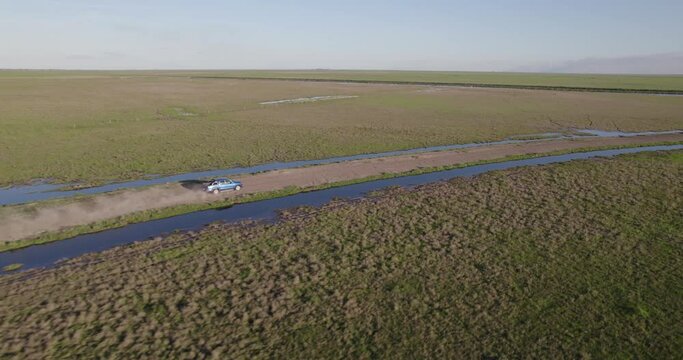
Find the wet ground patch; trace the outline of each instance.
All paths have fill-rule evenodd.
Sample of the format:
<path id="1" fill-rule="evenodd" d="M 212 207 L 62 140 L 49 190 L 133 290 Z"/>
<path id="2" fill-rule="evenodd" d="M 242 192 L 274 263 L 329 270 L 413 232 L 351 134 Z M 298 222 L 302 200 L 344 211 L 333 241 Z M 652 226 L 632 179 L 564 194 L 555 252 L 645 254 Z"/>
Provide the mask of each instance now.
<path id="1" fill-rule="evenodd" d="M 261 102 L 260 105 L 270 105 L 293 104 L 308 103 L 313 102 L 335 100 L 356 98 L 359 96 L 353 95 L 332 95 L 330 96 L 321 96 L 305 97 L 292 99 L 276 100 Z"/>

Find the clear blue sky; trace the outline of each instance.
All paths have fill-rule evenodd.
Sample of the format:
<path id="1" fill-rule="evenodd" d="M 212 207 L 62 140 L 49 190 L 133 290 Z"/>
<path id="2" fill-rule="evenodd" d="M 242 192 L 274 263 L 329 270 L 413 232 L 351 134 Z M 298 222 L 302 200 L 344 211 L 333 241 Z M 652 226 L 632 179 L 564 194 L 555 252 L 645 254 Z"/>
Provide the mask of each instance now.
<path id="1" fill-rule="evenodd" d="M 193 1 L 155 0 L 0 0 L 0 68 L 285 68 L 412 69 L 439 70 L 488 70 L 541 69 L 584 58 L 615 58 L 659 54 L 683 54 L 683 0 L 630 1 L 586 0 L 560 1 L 523 0 L 515 1 L 348 1 Z"/>

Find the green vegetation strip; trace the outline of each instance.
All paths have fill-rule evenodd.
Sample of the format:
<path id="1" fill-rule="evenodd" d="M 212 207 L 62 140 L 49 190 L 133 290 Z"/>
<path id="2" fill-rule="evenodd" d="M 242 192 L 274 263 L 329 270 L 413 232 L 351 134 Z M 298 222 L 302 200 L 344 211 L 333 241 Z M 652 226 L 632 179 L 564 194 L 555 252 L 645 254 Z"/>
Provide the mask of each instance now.
<path id="1" fill-rule="evenodd" d="M 499 159 L 482 161 L 439 167 L 421 168 L 401 173 L 389 173 L 363 178 L 325 184 L 318 186 L 302 188 L 298 187 L 289 187 L 279 190 L 246 195 L 235 198 L 229 198 L 223 201 L 207 203 L 182 205 L 133 213 L 86 225 L 76 226 L 63 230 L 45 233 L 37 237 L 0 243 L 0 252 L 9 251 L 36 245 L 67 239 L 80 235 L 97 232 L 124 226 L 131 224 L 171 217 L 197 211 L 225 208 L 238 204 L 259 201 L 292 195 L 299 193 L 349 185 L 370 181 L 442 171 L 484 164 L 572 153 L 601 150 L 679 144 L 683 142 L 660 142 L 647 144 L 580 148 L 567 151 L 556 151 L 552 152 L 509 156 Z M 61 198 L 60 202 L 67 201 Z"/>
<path id="2" fill-rule="evenodd" d="M 10 264 L 3 267 L 2 270 L 6 272 L 14 271 L 20 269 L 23 265 L 19 263 L 13 263 L 15 264 Z"/>
<path id="3" fill-rule="evenodd" d="M 410 189 L 391 189 L 386 196 L 346 203 L 274 224 L 235 226 L 216 224 L 194 234 L 178 234 L 78 258 L 60 267 L 31 274 L 3 275 L 0 290 L 0 340 L 0 357 L 53 358 L 388 358 L 466 358 L 471 359 L 564 358 L 642 358 L 665 359 L 680 357 L 683 326 L 683 216 L 683 151 L 639 154 L 501 171 Z"/>

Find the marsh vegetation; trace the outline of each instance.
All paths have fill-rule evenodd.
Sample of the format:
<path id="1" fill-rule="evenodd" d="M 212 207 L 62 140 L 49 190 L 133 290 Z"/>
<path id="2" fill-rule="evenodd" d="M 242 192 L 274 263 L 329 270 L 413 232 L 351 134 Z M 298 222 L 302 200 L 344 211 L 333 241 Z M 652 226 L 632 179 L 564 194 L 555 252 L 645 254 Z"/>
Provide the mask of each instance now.
<path id="1" fill-rule="evenodd" d="M 213 225 L 200 232 L 181 234 L 78 258 L 54 269 L 7 275 L 0 278 L 0 350 L 3 356 L 196 358 L 213 355 L 227 357 L 511 357 L 639 357 L 668 358 L 680 355 L 683 261 L 683 152 L 634 155 L 504 171 L 423 186 L 412 190 L 388 189 L 362 200 L 333 202 L 322 209 L 299 208 L 283 213 L 283 221 L 273 224 Z"/>

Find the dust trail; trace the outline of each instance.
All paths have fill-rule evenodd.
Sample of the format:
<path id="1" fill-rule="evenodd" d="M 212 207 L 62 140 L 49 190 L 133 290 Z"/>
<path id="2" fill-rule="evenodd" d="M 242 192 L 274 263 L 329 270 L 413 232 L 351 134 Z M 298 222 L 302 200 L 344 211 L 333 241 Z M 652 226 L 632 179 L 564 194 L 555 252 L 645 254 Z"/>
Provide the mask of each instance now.
<path id="1" fill-rule="evenodd" d="M 104 219 L 108 219 L 135 212 L 189 203 L 205 202 L 218 199 L 215 195 L 208 194 L 199 190 L 190 190 L 178 185 L 174 185 L 161 188 L 151 188 L 138 191 L 129 191 L 91 198 L 65 205 L 51 206 L 39 209 L 33 214 L 19 214 L 11 215 L 4 219 L 0 228 L 3 241 L 11 241 L 36 235 L 43 232 L 78 225 L 96 222 Z M 218 198 L 223 198 L 230 194 L 224 194 Z"/>

